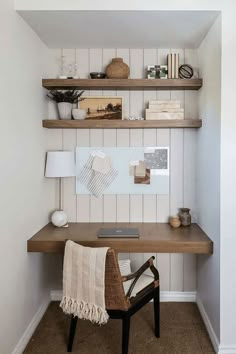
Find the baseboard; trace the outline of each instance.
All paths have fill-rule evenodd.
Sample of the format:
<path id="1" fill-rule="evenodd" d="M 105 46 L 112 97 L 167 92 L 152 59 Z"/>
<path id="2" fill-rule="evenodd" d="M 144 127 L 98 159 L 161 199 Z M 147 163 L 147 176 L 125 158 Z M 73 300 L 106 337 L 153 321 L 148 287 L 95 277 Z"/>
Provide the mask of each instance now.
<path id="1" fill-rule="evenodd" d="M 20 339 L 12 353 L 13 354 L 22 354 L 31 338 L 34 332 L 42 318 L 47 309 L 48 306 L 51 300 L 50 296 L 47 296 L 41 305 L 38 310 L 35 314 L 32 319 L 21 338 Z"/>
<path id="2" fill-rule="evenodd" d="M 210 338 L 213 346 L 216 353 L 221 354 L 236 354 L 236 351 L 232 352 L 220 351 L 219 342 L 219 341 L 212 326 L 209 318 L 202 302 L 198 295 L 196 299 L 196 300 L 198 307 L 199 310 L 205 325 Z"/>
<path id="3" fill-rule="evenodd" d="M 62 299 L 62 290 L 51 290 L 50 293 L 50 297 L 51 301 L 61 301 Z"/>
<path id="4" fill-rule="evenodd" d="M 163 302 L 196 302 L 196 292 L 182 292 L 163 291 L 160 295 L 160 301 Z M 60 301 L 62 298 L 62 291 L 60 290 L 52 290 L 50 293 L 51 302 L 52 301 Z"/>
<path id="5" fill-rule="evenodd" d="M 163 302 L 196 302 L 196 292 L 185 292 L 167 291 L 161 291 L 160 296 L 160 301 Z"/>
<path id="6" fill-rule="evenodd" d="M 236 345 L 232 346 L 226 346 L 220 345 L 219 348 L 218 354 L 236 354 Z"/>

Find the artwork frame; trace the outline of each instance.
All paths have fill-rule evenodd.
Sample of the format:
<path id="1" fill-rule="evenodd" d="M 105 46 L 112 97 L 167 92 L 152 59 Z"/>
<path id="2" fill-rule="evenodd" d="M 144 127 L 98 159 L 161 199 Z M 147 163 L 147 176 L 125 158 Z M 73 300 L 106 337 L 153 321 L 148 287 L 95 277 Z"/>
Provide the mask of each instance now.
<path id="1" fill-rule="evenodd" d="M 121 96 L 83 96 L 83 100 L 79 103 L 79 107 L 80 109 L 84 109 L 88 112 L 85 118 L 87 120 L 91 119 L 92 120 L 100 120 L 104 119 L 111 120 L 120 120 L 124 119 L 123 114 L 123 97 Z M 110 104 L 114 107 L 114 112 L 110 106 L 111 110 L 107 109 L 108 105 L 110 105 Z"/>

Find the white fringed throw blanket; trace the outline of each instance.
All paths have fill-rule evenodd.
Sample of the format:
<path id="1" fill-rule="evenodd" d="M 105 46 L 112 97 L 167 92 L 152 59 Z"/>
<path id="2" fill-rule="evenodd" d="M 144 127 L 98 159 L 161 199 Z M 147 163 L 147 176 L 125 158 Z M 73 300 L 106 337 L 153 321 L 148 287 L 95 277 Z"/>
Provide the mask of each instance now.
<path id="1" fill-rule="evenodd" d="M 60 304 L 60 306 L 66 314 L 72 314 L 81 319 L 86 319 L 99 324 L 105 324 L 109 318 L 105 306 L 105 269 L 106 255 L 108 248 L 103 247 L 97 248 L 83 247 L 70 240 L 66 242 L 63 271 L 63 298 Z"/>

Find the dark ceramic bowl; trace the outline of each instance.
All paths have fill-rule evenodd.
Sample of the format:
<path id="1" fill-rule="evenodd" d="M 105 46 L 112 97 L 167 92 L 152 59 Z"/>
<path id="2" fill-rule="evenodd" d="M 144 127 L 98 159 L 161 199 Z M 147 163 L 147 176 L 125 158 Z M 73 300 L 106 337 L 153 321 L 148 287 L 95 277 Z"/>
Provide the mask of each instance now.
<path id="1" fill-rule="evenodd" d="M 106 76 L 106 74 L 102 72 L 91 72 L 90 75 L 91 79 L 104 79 Z"/>

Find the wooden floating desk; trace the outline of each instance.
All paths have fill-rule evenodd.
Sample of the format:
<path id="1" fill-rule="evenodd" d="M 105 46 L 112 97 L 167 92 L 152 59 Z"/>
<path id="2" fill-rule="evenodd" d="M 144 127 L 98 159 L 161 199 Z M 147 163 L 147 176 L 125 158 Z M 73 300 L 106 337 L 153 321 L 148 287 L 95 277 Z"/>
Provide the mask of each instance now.
<path id="1" fill-rule="evenodd" d="M 84 246 L 97 247 L 101 247 L 106 246 L 114 248 L 117 252 L 146 253 L 182 253 L 205 254 L 213 254 L 213 243 L 210 239 L 197 224 L 193 224 L 189 227 L 182 227 L 175 229 L 164 223 L 69 223 L 69 228 L 59 228 L 55 227 L 51 224 L 47 225 L 27 241 L 27 246 L 28 252 L 44 252 L 42 253 L 55 252 L 59 253 L 64 251 L 64 240 L 70 239 Z M 118 228 L 125 227 L 138 227 L 140 234 L 140 238 L 96 238 L 97 231 L 102 227 L 114 227 Z"/>

